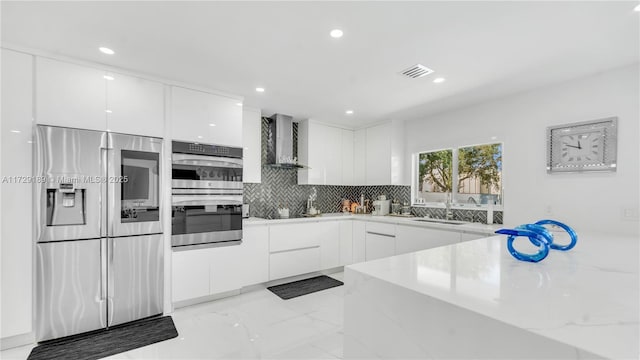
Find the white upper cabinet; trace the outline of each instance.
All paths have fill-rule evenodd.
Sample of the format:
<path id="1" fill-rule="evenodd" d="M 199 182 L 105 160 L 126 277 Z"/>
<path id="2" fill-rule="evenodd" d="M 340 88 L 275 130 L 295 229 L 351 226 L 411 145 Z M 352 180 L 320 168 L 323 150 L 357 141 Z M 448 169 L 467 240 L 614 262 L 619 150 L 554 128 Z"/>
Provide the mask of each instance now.
<path id="1" fill-rule="evenodd" d="M 410 167 L 405 160 L 405 151 L 404 132 L 405 127 L 403 121 L 396 120 L 392 120 L 391 125 L 390 163 L 391 169 L 391 185 L 401 185 L 410 186 L 410 176 L 406 171 L 410 171 Z"/>
<path id="2" fill-rule="evenodd" d="M 344 173 L 345 157 L 351 158 L 346 162 L 347 166 L 353 162 L 351 148 L 344 148 L 345 145 L 351 146 L 351 144 L 345 144 L 345 136 L 348 138 L 352 131 L 318 123 L 311 120 L 306 120 L 299 123 L 298 136 L 299 162 L 310 167 L 310 169 L 298 170 L 298 184 L 327 185 L 350 185 L 352 176 L 351 169 L 345 177 Z"/>
<path id="3" fill-rule="evenodd" d="M 366 185 L 366 170 L 365 172 L 366 164 L 366 129 L 354 130 L 353 145 L 353 185 Z"/>
<path id="4" fill-rule="evenodd" d="M 35 93 L 36 107 L 36 123 L 41 124 L 97 130 L 105 130 L 107 121 L 105 72 L 101 70 L 39 57 L 36 60 L 36 89 Z"/>
<path id="5" fill-rule="evenodd" d="M 107 130 L 115 132 L 130 134 L 163 137 L 165 120 L 164 111 L 164 84 L 139 78 L 69 63 L 38 57 L 36 61 L 36 122 L 42 124 L 96 130 Z"/>
<path id="6" fill-rule="evenodd" d="M 107 129 L 110 131 L 131 134 L 160 137 L 164 137 L 164 84 L 139 78 L 115 73 L 107 73 L 106 83 L 107 87 Z"/>
<path id="7" fill-rule="evenodd" d="M 298 184 L 314 184 L 325 185 L 326 181 L 325 156 L 324 151 L 325 149 L 324 142 L 326 135 L 325 126 L 316 123 L 310 120 L 300 121 L 298 128 L 298 149 L 299 163 L 303 164 L 310 167 L 309 169 L 302 169 L 298 171 Z"/>
<path id="8" fill-rule="evenodd" d="M 354 133 L 352 130 L 342 129 L 342 144 L 340 157 L 342 160 L 342 185 L 354 185 Z"/>
<path id="9" fill-rule="evenodd" d="M 366 164 L 365 168 L 366 176 L 366 185 L 391 185 L 391 123 L 387 123 L 371 127 L 366 129 Z"/>
<path id="10" fill-rule="evenodd" d="M 343 157 L 342 150 L 342 129 L 336 127 L 324 126 L 324 146 L 322 145 L 317 146 L 316 149 L 324 154 L 323 158 L 324 166 L 324 184 L 329 185 L 343 185 L 342 169 L 343 171 L 342 164 Z"/>
<path id="11" fill-rule="evenodd" d="M 259 109 L 254 109 L 245 107 L 243 110 L 242 128 L 243 151 L 243 183 L 261 183 L 261 132 L 262 126 L 261 113 Z"/>
<path id="12" fill-rule="evenodd" d="M 243 147 L 242 134 L 242 108 L 239 104 L 240 100 L 232 98 L 174 86 L 171 89 L 171 124 L 172 136 L 173 140 L 190 141 L 228 146 Z"/>

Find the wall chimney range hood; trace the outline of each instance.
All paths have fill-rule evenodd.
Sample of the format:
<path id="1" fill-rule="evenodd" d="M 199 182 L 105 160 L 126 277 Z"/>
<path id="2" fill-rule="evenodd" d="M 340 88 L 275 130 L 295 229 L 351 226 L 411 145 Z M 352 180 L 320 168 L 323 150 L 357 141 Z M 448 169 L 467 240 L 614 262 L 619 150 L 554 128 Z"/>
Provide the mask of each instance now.
<path id="1" fill-rule="evenodd" d="M 293 120 L 292 116 L 280 114 L 274 114 L 269 118 L 267 140 L 267 150 L 266 165 L 273 168 L 288 169 L 308 169 L 308 167 L 297 163 L 297 159 L 293 153 Z"/>

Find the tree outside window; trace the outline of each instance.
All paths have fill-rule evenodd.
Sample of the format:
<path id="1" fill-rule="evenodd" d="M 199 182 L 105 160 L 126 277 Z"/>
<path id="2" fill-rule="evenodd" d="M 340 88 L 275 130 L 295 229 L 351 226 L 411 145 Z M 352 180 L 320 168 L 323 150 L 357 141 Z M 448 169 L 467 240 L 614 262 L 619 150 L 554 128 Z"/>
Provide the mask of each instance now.
<path id="1" fill-rule="evenodd" d="M 418 154 L 418 173 L 416 199 L 423 199 L 416 202 L 443 202 L 446 193 L 455 193 L 454 202 L 459 203 L 484 204 L 501 204 L 502 184 L 502 144 L 497 143 L 462 147 L 455 149 L 448 149 L 426 152 Z"/>

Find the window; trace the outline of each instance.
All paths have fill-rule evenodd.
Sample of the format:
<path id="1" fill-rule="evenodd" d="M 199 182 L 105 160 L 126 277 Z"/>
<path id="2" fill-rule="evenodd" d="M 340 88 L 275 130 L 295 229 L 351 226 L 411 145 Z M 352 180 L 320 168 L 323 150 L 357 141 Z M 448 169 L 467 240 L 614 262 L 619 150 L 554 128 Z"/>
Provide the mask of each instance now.
<path id="1" fill-rule="evenodd" d="M 445 202 L 448 194 L 452 193 L 452 202 L 459 204 L 502 204 L 502 144 L 495 143 L 469 146 L 418 153 L 417 160 L 417 178 L 413 185 L 414 204 L 439 203 Z"/>

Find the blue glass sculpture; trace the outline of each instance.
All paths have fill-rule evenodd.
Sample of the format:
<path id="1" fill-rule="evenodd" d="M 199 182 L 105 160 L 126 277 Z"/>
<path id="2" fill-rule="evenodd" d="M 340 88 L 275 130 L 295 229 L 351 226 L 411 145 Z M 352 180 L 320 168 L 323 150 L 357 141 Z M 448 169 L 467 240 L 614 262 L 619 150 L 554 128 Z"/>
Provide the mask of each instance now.
<path id="1" fill-rule="evenodd" d="M 572 228 L 565 224 L 554 220 L 544 219 L 532 224 L 526 224 L 520 225 L 512 229 L 499 229 L 494 233 L 508 235 L 507 242 L 507 248 L 511 255 L 518 260 L 532 262 L 538 262 L 547 257 L 550 249 L 565 251 L 569 250 L 575 246 L 577 242 L 577 235 Z M 552 234 L 542 225 L 555 225 L 565 230 L 569 235 L 571 239 L 570 243 L 566 245 L 553 244 L 554 239 Z M 514 240 L 519 236 L 526 236 L 532 244 L 538 248 L 538 252 L 533 254 L 529 254 L 518 251 L 513 245 Z"/>

